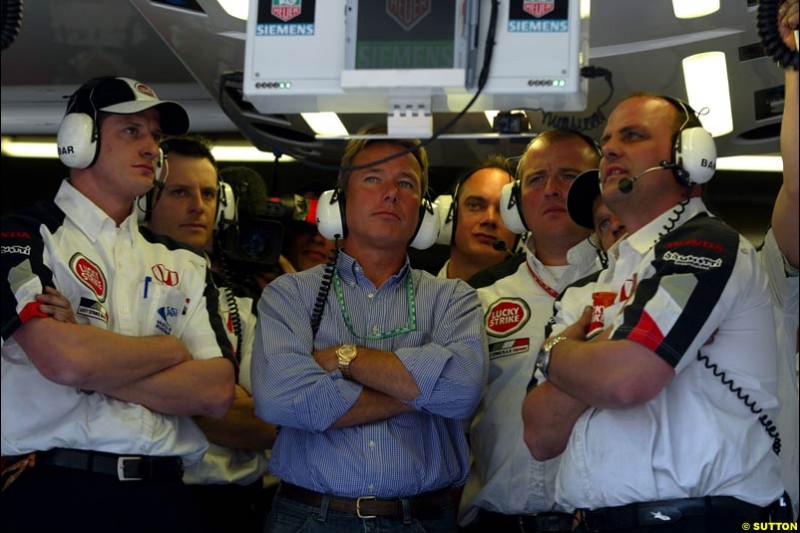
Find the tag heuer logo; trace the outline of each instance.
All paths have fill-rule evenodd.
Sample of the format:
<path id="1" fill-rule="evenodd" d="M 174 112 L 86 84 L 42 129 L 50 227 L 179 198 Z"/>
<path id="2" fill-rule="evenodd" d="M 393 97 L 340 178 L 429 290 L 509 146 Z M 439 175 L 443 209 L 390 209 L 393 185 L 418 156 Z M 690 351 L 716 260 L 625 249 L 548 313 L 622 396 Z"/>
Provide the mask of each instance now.
<path id="1" fill-rule="evenodd" d="M 405 31 L 409 31 L 431 12 L 432 0 L 386 0 L 386 13 L 399 24 Z"/>
<path id="2" fill-rule="evenodd" d="M 272 0 L 271 14 L 282 21 L 287 22 L 301 14 L 302 10 L 302 0 Z"/>
<path id="3" fill-rule="evenodd" d="M 523 0 L 523 10 L 533 16 L 539 18 L 546 15 L 554 10 L 554 4 L 555 0 Z"/>
<path id="4" fill-rule="evenodd" d="M 70 260 L 70 268 L 80 281 L 92 291 L 100 302 L 104 302 L 106 295 L 106 279 L 100 267 L 80 253 L 76 253 Z"/>

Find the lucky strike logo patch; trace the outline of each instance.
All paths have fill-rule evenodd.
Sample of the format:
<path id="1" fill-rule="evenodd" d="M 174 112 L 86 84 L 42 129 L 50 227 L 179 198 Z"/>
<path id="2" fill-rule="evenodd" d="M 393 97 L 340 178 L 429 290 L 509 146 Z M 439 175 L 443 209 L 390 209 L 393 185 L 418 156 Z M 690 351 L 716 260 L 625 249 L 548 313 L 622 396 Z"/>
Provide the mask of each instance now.
<path id="1" fill-rule="evenodd" d="M 505 337 L 519 331 L 529 320 L 531 315 L 530 310 L 527 304 L 524 300 L 516 298 L 502 298 L 493 303 L 485 315 L 485 327 L 488 334 L 495 337 Z"/>
<path id="2" fill-rule="evenodd" d="M 77 278 L 95 294 L 100 302 L 104 302 L 106 298 L 107 282 L 104 274 L 98 265 L 93 262 L 80 253 L 75 253 L 70 260 L 70 268 Z"/>

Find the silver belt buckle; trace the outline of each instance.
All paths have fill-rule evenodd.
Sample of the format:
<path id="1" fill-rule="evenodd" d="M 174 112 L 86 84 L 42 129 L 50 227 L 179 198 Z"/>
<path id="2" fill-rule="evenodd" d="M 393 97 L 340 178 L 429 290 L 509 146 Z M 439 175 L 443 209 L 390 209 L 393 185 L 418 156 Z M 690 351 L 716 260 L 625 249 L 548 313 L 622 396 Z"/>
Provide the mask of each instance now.
<path id="1" fill-rule="evenodd" d="M 362 500 L 374 500 L 377 498 L 374 496 L 362 496 L 357 498 L 356 503 L 356 513 L 359 518 L 365 519 L 369 519 L 376 518 L 376 515 L 362 515 L 360 506 Z"/>
<path id="2" fill-rule="evenodd" d="M 130 460 L 140 460 L 140 457 L 122 456 L 117 459 L 117 476 L 120 481 L 130 481 L 143 480 L 139 477 L 126 477 L 124 471 L 125 461 Z"/>

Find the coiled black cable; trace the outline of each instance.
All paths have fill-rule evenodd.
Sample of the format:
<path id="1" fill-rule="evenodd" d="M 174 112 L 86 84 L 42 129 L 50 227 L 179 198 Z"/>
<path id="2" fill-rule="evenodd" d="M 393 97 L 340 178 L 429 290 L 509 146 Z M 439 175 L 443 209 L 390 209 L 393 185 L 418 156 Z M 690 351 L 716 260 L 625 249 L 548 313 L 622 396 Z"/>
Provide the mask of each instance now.
<path id="1" fill-rule="evenodd" d="M 22 0 L 2 0 L 2 15 L 0 24 L 1 28 L 1 38 L 2 50 L 6 50 L 14 41 L 18 35 L 21 28 L 21 24 L 23 13 L 23 4 Z"/>
<path id="2" fill-rule="evenodd" d="M 225 254 L 220 254 L 219 264 L 222 281 L 221 289 L 224 293 L 231 319 L 234 333 L 237 339 L 236 350 L 234 356 L 238 364 L 241 364 L 242 332 L 241 317 L 235 295 L 231 284 L 232 274 L 227 258 Z"/>
<path id="3" fill-rule="evenodd" d="M 750 395 L 743 392 L 741 386 L 736 386 L 732 378 L 728 378 L 725 372 L 719 369 L 717 364 L 711 362 L 709 357 L 702 354 L 698 351 L 697 356 L 697 360 L 703 363 L 705 367 L 711 370 L 713 374 L 747 406 L 753 414 L 759 415 L 758 420 L 773 440 L 772 448 L 776 455 L 780 455 L 781 445 L 781 441 L 778 429 L 766 413 L 762 414 L 763 409 L 757 406 L 756 401 L 750 399 Z"/>
<path id="4" fill-rule="evenodd" d="M 797 50 L 792 50 L 786 46 L 780 36 L 778 28 L 778 16 L 779 0 L 761 0 L 758 8 L 757 23 L 758 33 L 765 51 L 774 60 L 783 68 L 790 67 L 796 71 L 800 68 L 800 55 Z"/>
<path id="5" fill-rule="evenodd" d="M 522 108 L 526 111 L 539 112 L 542 114 L 542 124 L 548 129 L 562 129 L 573 130 L 582 132 L 592 130 L 601 127 L 605 124 L 607 118 L 603 111 L 603 107 L 609 102 L 614 93 L 613 76 L 610 70 L 601 67 L 591 66 L 585 66 L 581 68 L 581 75 L 589 79 L 601 77 L 605 80 L 609 88 L 609 92 L 605 100 L 597 106 L 595 112 L 588 116 L 572 117 L 545 111 L 543 108 Z"/>
<path id="6" fill-rule="evenodd" d="M 335 240 L 334 248 L 324 270 L 320 287 L 318 291 L 311 318 L 312 338 L 315 338 L 320 326 L 321 321 L 324 309 L 331 286 L 340 249 L 339 244 L 339 237 L 337 236 Z"/>

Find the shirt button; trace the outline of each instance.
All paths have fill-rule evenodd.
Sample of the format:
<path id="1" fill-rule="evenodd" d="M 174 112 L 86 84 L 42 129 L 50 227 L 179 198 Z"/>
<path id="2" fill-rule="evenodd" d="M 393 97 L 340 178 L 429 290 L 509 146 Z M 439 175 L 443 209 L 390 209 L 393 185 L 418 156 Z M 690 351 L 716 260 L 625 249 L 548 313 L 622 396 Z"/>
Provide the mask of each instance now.
<path id="1" fill-rule="evenodd" d="M 370 441 L 369 443 L 369 447 L 372 448 L 376 447 L 375 446 L 375 442 L 374 441 Z"/>
<path id="2" fill-rule="evenodd" d="M 124 307 L 120 309 L 121 314 L 126 315 L 128 314 L 128 309 L 125 307 Z"/>
<path id="3" fill-rule="evenodd" d="M 379 327 L 378 325 L 374 325 L 372 329 L 373 333 L 378 333 L 379 331 Z"/>
<path id="4" fill-rule="evenodd" d="M 369 484 L 368 488 L 370 492 L 373 492 L 374 490 L 374 484 Z"/>
<path id="5" fill-rule="evenodd" d="M 368 298 L 372 299 L 374 296 L 374 294 L 372 293 L 368 293 L 367 296 Z"/>

